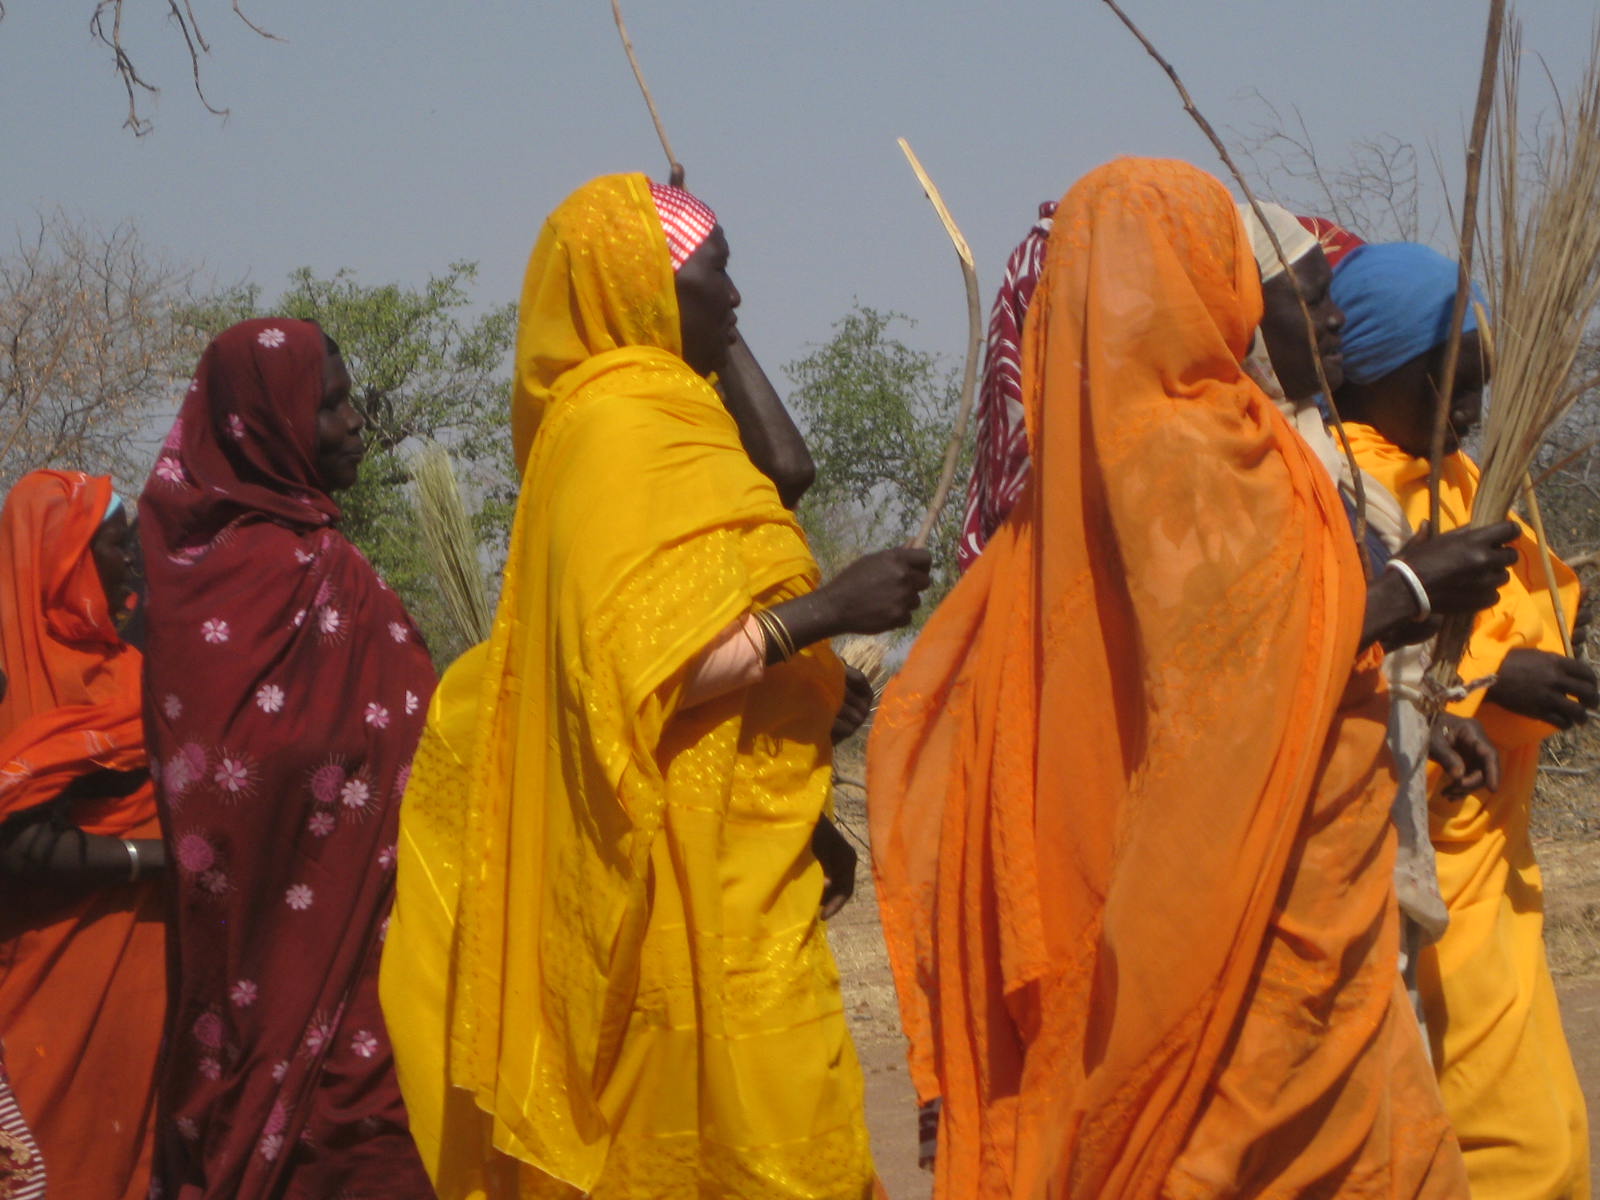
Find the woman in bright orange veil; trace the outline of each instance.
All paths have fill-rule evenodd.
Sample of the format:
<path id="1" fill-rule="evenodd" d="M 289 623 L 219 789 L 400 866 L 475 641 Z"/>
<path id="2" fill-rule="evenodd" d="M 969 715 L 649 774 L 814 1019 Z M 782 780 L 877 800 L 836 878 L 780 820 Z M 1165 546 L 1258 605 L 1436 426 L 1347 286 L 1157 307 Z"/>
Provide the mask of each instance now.
<path id="1" fill-rule="evenodd" d="M 1090 173 L 1062 199 L 1024 336 L 1024 391 L 1034 476 L 1013 514 L 925 629 L 881 706 L 868 760 L 873 840 L 885 926 L 921 1098 L 943 1097 L 937 1189 L 941 1197 L 1118 1197 L 1257 1195 L 1463 1196 L 1465 1177 L 1395 971 L 1397 926 L 1379 652 L 1357 659 L 1365 583 L 1340 500 L 1315 459 L 1240 367 L 1262 313 L 1259 277 L 1229 194 L 1214 178 L 1182 163 L 1124 158 Z"/>

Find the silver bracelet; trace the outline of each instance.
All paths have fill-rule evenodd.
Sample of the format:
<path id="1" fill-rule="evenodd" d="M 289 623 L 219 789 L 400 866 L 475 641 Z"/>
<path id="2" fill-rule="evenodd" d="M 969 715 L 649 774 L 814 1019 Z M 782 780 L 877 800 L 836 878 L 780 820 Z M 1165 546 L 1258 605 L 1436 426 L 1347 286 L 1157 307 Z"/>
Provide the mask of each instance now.
<path id="1" fill-rule="evenodd" d="M 1390 558 L 1385 569 L 1394 571 L 1404 580 L 1416 601 L 1418 612 L 1414 620 L 1419 622 L 1428 620 L 1432 613 L 1431 602 L 1427 591 L 1417 574 L 1411 566 L 1398 558 Z"/>
<path id="2" fill-rule="evenodd" d="M 123 838 L 122 843 L 128 855 L 130 867 L 128 881 L 130 883 L 137 882 L 140 875 L 140 852 L 134 840 Z"/>

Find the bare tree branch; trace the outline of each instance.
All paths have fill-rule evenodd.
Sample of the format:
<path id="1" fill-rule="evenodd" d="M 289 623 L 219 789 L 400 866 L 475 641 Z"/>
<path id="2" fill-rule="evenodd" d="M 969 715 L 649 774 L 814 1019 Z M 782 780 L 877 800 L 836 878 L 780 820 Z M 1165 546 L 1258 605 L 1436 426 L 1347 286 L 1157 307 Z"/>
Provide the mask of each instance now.
<path id="1" fill-rule="evenodd" d="M 139 104 L 141 93 L 152 96 L 159 93 L 159 88 L 142 77 L 124 42 L 123 18 L 124 0 L 96 0 L 89 24 L 92 36 L 111 52 L 114 68 L 127 94 L 128 114 L 123 126 L 141 137 L 153 128 L 153 122 L 141 114 Z M 211 45 L 203 34 L 193 0 L 167 0 L 169 22 L 175 25 L 188 53 L 194 90 L 206 111 L 225 118 L 230 110 L 215 106 L 206 94 L 203 81 L 203 59 L 211 55 Z M 254 34 L 264 39 L 281 42 L 285 40 L 258 25 L 240 8 L 240 0 L 231 0 L 232 13 Z M 0 20 L 5 16 L 4 1 L 0 0 Z"/>

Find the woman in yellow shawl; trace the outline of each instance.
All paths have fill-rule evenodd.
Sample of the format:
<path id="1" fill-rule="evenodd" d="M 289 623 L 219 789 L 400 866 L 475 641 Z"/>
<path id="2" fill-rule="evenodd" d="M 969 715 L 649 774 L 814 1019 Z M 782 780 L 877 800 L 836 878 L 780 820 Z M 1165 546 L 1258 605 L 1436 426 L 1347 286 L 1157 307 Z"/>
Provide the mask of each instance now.
<path id="1" fill-rule="evenodd" d="M 522 297 L 512 424 L 524 481 L 493 636 L 448 671 L 435 698 L 404 803 L 398 897 L 383 965 L 383 997 L 414 1135 L 441 1197 L 769 1197 L 859 1200 L 873 1189 L 859 1074 L 819 913 L 825 880 L 809 846 L 830 789 L 830 731 L 841 705 L 844 671 L 822 638 L 903 625 L 927 580 L 925 553 L 895 549 L 859 561 L 824 588 L 802 533 L 769 480 L 754 468 L 709 380 L 734 336 L 738 294 L 726 275 L 727 244 L 709 211 L 687 194 L 629 174 L 591 181 L 550 215 L 532 255 Z M 753 629 L 752 658 L 707 688 L 706 664 Z"/>
<path id="2" fill-rule="evenodd" d="M 1495 604 L 1478 615 L 1460 671 L 1468 681 L 1497 675 L 1493 686 L 1471 692 L 1453 711 L 1476 716 L 1499 748 L 1503 775 L 1499 789 L 1480 788 L 1463 797 L 1447 793 L 1437 772 L 1430 777 L 1430 830 L 1449 922 L 1439 940 L 1421 955 L 1419 983 L 1441 1091 L 1462 1144 L 1475 1200 L 1567 1200 L 1590 1193 L 1588 1123 L 1584 1097 L 1565 1038 L 1543 939 L 1543 887 L 1528 828 L 1542 740 L 1555 730 L 1579 723 L 1600 698 L 1591 667 L 1563 655 L 1556 610 L 1570 623 L 1576 616 L 1579 587 L 1573 571 L 1556 559 L 1557 597 L 1549 591 L 1533 531 L 1519 524 L 1516 560 Z M 1396 498 L 1414 524 L 1427 519 L 1429 451 L 1439 369 L 1458 277 L 1455 263 L 1424 245 L 1366 245 L 1345 258 L 1334 275 L 1333 294 L 1346 313 L 1346 382 L 1338 397 L 1359 466 Z M 1474 312 L 1469 311 L 1451 407 L 1452 426 L 1441 471 L 1441 526 L 1447 531 L 1468 523 L 1478 483 L 1478 468 L 1457 444 L 1479 420 L 1488 371 Z"/>
<path id="3" fill-rule="evenodd" d="M 1398 934 L 1384 696 L 1375 653 L 1358 657 L 1366 584 L 1333 480 L 1241 366 L 1262 315 L 1261 280 L 1227 189 L 1197 168 L 1168 160 L 1122 159 L 1089 173 L 1061 200 L 1024 334 L 1023 395 L 1035 470 L 1014 511 L 928 624 L 884 697 L 869 749 L 869 802 L 879 894 L 920 1096 L 943 1096 L 936 1194 L 949 1200 L 1025 1197 L 1091 1200 L 1260 1196 L 1462 1197 L 1465 1178 L 1396 969 Z"/>

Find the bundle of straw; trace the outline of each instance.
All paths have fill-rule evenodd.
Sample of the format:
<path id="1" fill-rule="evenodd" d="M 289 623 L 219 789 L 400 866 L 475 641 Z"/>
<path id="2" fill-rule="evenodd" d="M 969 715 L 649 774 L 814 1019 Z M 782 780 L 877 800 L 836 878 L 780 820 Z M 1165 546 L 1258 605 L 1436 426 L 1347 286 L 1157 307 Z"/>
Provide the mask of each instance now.
<path id="1" fill-rule="evenodd" d="M 1480 527 L 1502 521 L 1518 498 L 1530 493 L 1528 476 L 1541 444 L 1586 388 L 1572 379 L 1582 340 L 1600 299 L 1600 72 L 1600 24 L 1592 35 L 1589 62 L 1580 93 L 1558 111 L 1558 120 L 1541 147 L 1540 178 L 1531 196 L 1525 196 L 1520 175 L 1522 152 L 1518 121 L 1518 65 L 1521 52 L 1520 30 L 1514 23 L 1503 47 L 1502 82 L 1491 147 L 1495 185 L 1486 216 L 1486 272 L 1494 334 L 1483 341 L 1493 363 L 1493 398 L 1484 432 L 1481 477 L 1471 521 Z M 1442 630 L 1435 654 L 1435 683 L 1448 688 L 1471 630 L 1472 618 L 1452 618 Z"/>
<path id="2" fill-rule="evenodd" d="M 493 613 L 478 556 L 478 544 L 448 451 L 438 443 L 427 443 L 412 462 L 422 546 L 445 603 L 446 616 L 463 644 L 471 646 L 490 637 Z"/>

